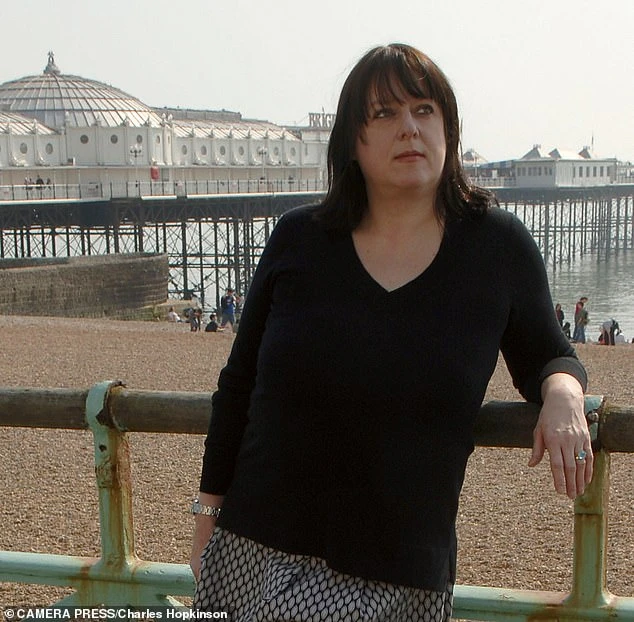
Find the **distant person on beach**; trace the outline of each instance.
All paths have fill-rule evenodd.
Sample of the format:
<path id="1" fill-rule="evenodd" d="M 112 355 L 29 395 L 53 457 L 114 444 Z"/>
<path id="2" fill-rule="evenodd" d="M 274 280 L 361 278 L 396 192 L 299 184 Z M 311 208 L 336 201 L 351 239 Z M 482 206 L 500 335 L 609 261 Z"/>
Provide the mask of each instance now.
<path id="1" fill-rule="evenodd" d="M 611 319 L 603 322 L 601 326 L 601 332 L 599 340 L 603 345 L 615 345 L 615 332 L 616 334 L 620 333 L 620 328 L 618 322 L 613 319 Z"/>
<path id="2" fill-rule="evenodd" d="M 190 330 L 193 332 L 197 332 L 201 330 L 202 318 L 202 311 L 199 307 L 195 307 L 190 313 Z"/>
<path id="3" fill-rule="evenodd" d="M 574 318 L 575 325 L 573 333 L 573 342 L 585 344 L 586 340 L 585 328 L 589 321 L 589 315 L 586 306 L 588 298 L 583 295 L 576 304 Z"/>
<path id="4" fill-rule="evenodd" d="M 563 328 L 565 316 L 560 303 L 555 304 L 555 314 L 559 323 L 563 330 Z"/>
<path id="5" fill-rule="evenodd" d="M 235 324 L 235 313 L 237 301 L 233 288 L 227 288 L 225 295 L 221 299 L 220 303 L 221 309 L 221 328 L 225 328 L 227 324 L 231 324 L 232 328 Z"/>
<path id="6" fill-rule="evenodd" d="M 197 582 L 193 609 L 230 612 L 233 620 L 447 622 L 451 617 L 457 550 L 455 527 L 461 487 L 474 442 L 473 428 L 501 350 L 515 385 L 524 398 L 541 406 L 528 466 L 536 466 L 548 451 L 555 489 L 573 499 L 582 493 L 592 477 L 593 457 L 584 410 L 585 371 L 555 317 L 544 262 L 534 239 L 516 216 L 499 208 L 492 193 L 471 183 L 462 168 L 459 145 L 460 119 L 454 93 L 443 72 L 427 55 L 405 44 L 374 47 L 355 65 L 343 86 L 328 148 L 328 192 L 321 203 L 292 209 L 280 218 L 267 243 L 252 280 L 233 347 L 213 394 L 199 492 L 191 507 L 195 523 L 190 564 Z M 408 314 L 395 314 L 388 325 L 377 331 L 377 317 L 400 305 L 407 298 Z M 432 330 L 441 324 L 451 326 L 451 331 Z"/>
<path id="7" fill-rule="evenodd" d="M 195 332 L 199 331 L 201 327 L 202 315 L 202 310 L 198 307 L 192 307 L 185 310 L 184 312 L 190 325 L 190 331 Z"/>
<path id="8" fill-rule="evenodd" d="M 570 329 L 571 327 L 570 322 L 566 321 L 562 326 L 562 330 L 567 339 L 570 340 L 571 338 L 571 333 Z"/>
<path id="9" fill-rule="evenodd" d="M 175 311 L 173 306 L 168 309 L 167 318 L 168 322 L 180 322 L 182 321 L 179 315 Z"/>
<path id="10" fill-rule="evenodd" d="M 205 330 L 205 332 L 217 332 L 219 327 L 216 321 L 216 317 L 215 313 L 211 313 L 209 317 L 209 321 L 206 325 Z"/>

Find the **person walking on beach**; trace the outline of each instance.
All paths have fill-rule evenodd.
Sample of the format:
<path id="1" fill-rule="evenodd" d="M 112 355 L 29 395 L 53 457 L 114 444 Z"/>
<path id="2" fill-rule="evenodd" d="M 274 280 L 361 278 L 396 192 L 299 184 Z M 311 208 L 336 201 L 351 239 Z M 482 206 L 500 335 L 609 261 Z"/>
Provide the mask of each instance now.
<path id="1" fill-rule="evenodd" d="M 584 411 L 586 372 L 556 320 L 543 259 L 532 237 L 516 216 L 499 208 L 489 191 L 470 184 L 462 167 L 459 147 L 460 119 L 453 90 L 443 72 L 427 55 L 408 45 L 394 44 L 373 48 L 359 60 L 344 83 L 328 148 L 329 188 L 323 203 L 293 209 L 280 218 L 266 245 L 253 278 L 229 359 L 218 379 L 205 446 L 199 492 L 191 507 L 195 523 L 190 564 L 197 582 L 193 605 L 196 610 L 229 611 L 234 621 L 342 622 L 352 620 L 447 622 L 451 617 L 457 548 L 455 528 L 459 497 L 469 455 L 474 451 L 473 427 L 501 349 L 515 386 L 526 399 L 541 404 L 529 466 L 536 466 L 548 451 L 555 490 L 572 498 L 582 493 L 592 477 L 593 457 Z M 376 318 L 406 297 L 410 303 L 407 317 L 396 315 L 385 330 L 376 332 Z M 448 333 L 428 329 L 440 324 L 453 326 Z M 332 314 L 332 300 L 338 300 L 338 313 Z"/>
<path id="2" fill-rule="evenodd" d="M 198 332 L 201 330 L 202 318 L 202 309 L 198 307 L 191 309 L 189 314 L 190 328 L 190 332 Z"/>
<path id="3" fill-rule="evenodd" d="M 232 328 L 235 326 L 235 313 L 237 301 L 233 288 L 227 288 L 225 295 L 221 299 L 220 303 L 221 307 L 221 324 L 220 326 L 223 330 L 229 322 Z"/>
<path id="4" fill-rule="evenodd" d="M 588 301 L 588 297 L 582 296 L 576 304 L 574 317 L 575 325 L 573 333 L 573 342 L 585 344 L 586 340 L 585 328 L 589 321 L 589 315 L 587 309 L 585 308 Z"/>

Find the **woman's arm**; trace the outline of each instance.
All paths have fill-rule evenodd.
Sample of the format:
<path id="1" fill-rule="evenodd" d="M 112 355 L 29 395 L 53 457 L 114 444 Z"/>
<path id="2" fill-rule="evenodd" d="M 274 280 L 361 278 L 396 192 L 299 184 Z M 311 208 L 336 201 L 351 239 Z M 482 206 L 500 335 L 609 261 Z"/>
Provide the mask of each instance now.
<path id="1" fill-rule="evenodd" d="M 192 541 L 192 547 L 190 561 L 190 566 L 197 582 L 199 578 L 202 552 L 209 541 L 213 533 L 217 519 L 213 516 L 202 514 L 195 514 L 194 517 L 195 526 Z M 203 506 L 222 507 L 224 497 L 219 495 L 214 495 L 206 493 L 200 492 L 198 496 L 199 501 Z"/>
<path id="2" fill-rule="evenodd" d="M 268 315 L 272 304 L 276 268 L 279 258 L 296 239 L 293 223 L 298 217 L 289 212 L 281 218 L 271 235 L 256 269 L 244 306 L 239 329 L 235 338 L 227 364 L 221 372 L 218 382 L 218 388 L 212 396 L 212 411 L 205 446 L 200 484 L 199 503 L 220 508 L 230 486 L 244 431 L 247 426 L 251 392 L 255 384 L 258 354 Z M 217 519 L 212 516 L 196 514 L 190 564 L 197 581 L 199 576 L 202 552 L 214 531 Z M 295 210 L 302 221 L 301 212 Z"/>
<path id="3" fill-rule="evenodd" d="M 543 259 L 531 235 L 514 217 L 510 222 L 505 265 L 508 270 L 508 280 L 512 285 L 512 301 L 508 325 L 502 341 L 502 350 L 515 385 L 527 400 L 543 404 L 534 434 L 534 443 L 529 465 L 536 466 L 548 449 L 555 490 L 572 498 L 582 493 L 592 476 L 593 461 L 589 433 L 584 412 L 584 393 L 587 383 L 586 373 L 573 348 L 564 335 L 552 312 L 552 301 Z M 584 451 L 587 455 L 584 461 L 574 458 Z"/>
<path id="4" fill-rule="evenodd" d="M 239 327 L 227 363 L 219 375 L 217 388 L 212 397 L 212 411 L 205 446 L 200 484 L 200 490 L 214 495 L 224 495 L 230 486 L 244 431 L 247 425 L 251 394 L 256 382 L 258 357 L 260 345 L 273 299 L 273 291 L 278 258 L 288 246 L 292 237 L 287 230 L 287 218 L 285 214 L 280 220 L 273 231 L 258 263 L 244 306 Z"/>

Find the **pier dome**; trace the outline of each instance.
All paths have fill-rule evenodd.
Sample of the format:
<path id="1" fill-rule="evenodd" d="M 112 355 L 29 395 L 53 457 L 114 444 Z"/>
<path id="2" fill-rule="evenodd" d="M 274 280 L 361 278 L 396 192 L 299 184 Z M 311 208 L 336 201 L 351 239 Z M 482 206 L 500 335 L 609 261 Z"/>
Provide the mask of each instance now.
<path id="1" fill-rule="evenodd" d="M 137 99 L 110 85 L 78 76 L 62 74 L 55 62 L 53 53 L 49 52 L 47 65 L 41 74 L 22 78 L 0 84 L 0 111 L 17 113 L 32 118 L 49 127 L 58 130 L 66 126 L 75 127 L 87 127 L 97 125 L 105 127 L 116 127 L 121 125 L 158 127 L 161 122 L 160 116 L 149 107 Z"/>

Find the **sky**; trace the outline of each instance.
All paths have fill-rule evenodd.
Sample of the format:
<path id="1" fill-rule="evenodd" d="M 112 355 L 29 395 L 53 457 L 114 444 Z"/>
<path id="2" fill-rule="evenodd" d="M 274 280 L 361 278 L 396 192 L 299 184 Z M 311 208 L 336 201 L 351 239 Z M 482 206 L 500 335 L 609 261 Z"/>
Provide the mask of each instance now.
<path id="1" fill-rule="evenodd" d="M 462 148 L 473 148 L 489 161 L 519 158 L 536 145 L 576 151 L 593 144 L 597 156 L 634 161 L 634 0 L 504 0 L 325 0 L 309 2 L 304 0 L 151 0 L 55 0 L 3 0 L 0 12 L 0 83 L 42 72 L 50 49 L 61 72 L 111 84 L 151 106 L 239 111 L 245 118 L 264 119 L 282 125 L 308 124 L 308 112 L 335 112 L 341 84 L 357 60 L 372 46 L 393 42 L 409 43 L 427 53 L 447 74 L 456 92 L 462 121 Z"/>

